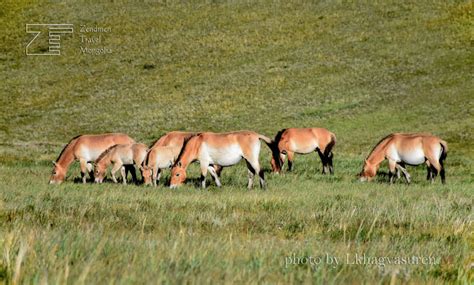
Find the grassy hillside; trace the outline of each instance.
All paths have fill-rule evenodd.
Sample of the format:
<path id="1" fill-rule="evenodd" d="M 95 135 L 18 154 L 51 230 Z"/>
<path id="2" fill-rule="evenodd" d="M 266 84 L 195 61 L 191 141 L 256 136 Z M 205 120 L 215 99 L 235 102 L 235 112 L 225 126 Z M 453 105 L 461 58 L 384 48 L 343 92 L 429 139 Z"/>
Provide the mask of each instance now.
<path id="1" fill-rule="evenodd" d="M 101 283 L 112 280 L 125 283 L 186 282 L 340 282 L 472 282 L 473 247 L 473 104 L 472 1 L 377 1 L 373 3 L 347 3 L 343 1 L 320 1 L 313 3 L 221 1 L 174 3 L 64 1 L 6 1 L 0 5 L 0 192 L 0 284 L 15 281 L 65 283 Z M 46 185 L 53 161 L 70 138 L 82 133 L 124 132 L 147 144 L 169 130 L 201 130 L 222 131 L 249 129 L 271 136 L 284 127 L 324 126 L 337 134 L 334 177 L 322 177 L 317 156 L 296 156 L 295 171 L 279 176 L 267 174 L 269 191 L 245 191 L 246 175 L 245 165 L 223 170 L 222 187 L 198 192 L 192 181 L 178 191 L 112 184 L 83 186 L 71 182 L 78 176 L 77 164 L 69 173 L 68 182 L 56 188 Z M 414 185 L 387 185 L 383 174 L 373 184 L 360 184 L 355 181 L 364 157 L 382 136 L 396 132 L 431 132 L 448 141 L 447 186 L 427 184 L 423 167 L 407 169 L 413 174 Z M 284 266 L 287 256 L 352 256 L 365 253 L 371 256 L 436 256 L 440 262 L 434 265 L 361 266 L 348 264 L 311 266 Z M 25 56 L 25 47 L 32 37 L 24 32 L 26 23 L 73 23 L 74 35 L 62 38 L 62 56 Z M 102 44 L 81 44 L 81 36 L 94 36 L 80 31 L 81 25 L 112 28 L 110 33 L 102 33 Z M 104 55 L 80 54 L 82 47 L 110 47 L 113 53 Z M 262 151 L 261 161 L 268 170 L 269 151 Z M 198 177 L 197 166 L 193 166 L 189 177 Z"/>

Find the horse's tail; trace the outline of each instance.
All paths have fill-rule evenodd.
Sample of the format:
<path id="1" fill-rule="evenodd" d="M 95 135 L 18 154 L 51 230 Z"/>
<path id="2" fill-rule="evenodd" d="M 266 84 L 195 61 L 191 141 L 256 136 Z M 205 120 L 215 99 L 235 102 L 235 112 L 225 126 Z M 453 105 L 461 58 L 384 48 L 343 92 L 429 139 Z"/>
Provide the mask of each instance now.
<path id="1" fill-rule="evenodd" d="M 448 150 L 447 142 L 443 140 L 440 140 L 440 144 L 442 148 L 442 152 L 439 160 L 442 161 L 444 161 L 446 159 Z"/>
<path id="2" fill-rule="evenodd" d="M 273 140 L 263 135 L 259 134 L 258 133 L 258 137 L 261 141 L 262 139 L 271 149 L 274 143 Z"/>
<path id="3" fill-rule="evenodd" d="M 260 134 L 258 134 L 258 138 L 263 141 L 265 142 L 272 152 L 272 153 L 276 152 L 280 152 L 278 150 L 278 143 L 270 138 Z"/>
<path id="4" fill-rule="evenodd" d="M 335 134 L 331 132 L 330 135 L 330 140 L 326 147 L 324 151 L 324 156 L 327 157 L 332 154 L 331 153 L 331 152 L 334 147 L 336 143 L 336 138 Z"/>
<path id="5" fill-rule="evenodd" d="M 280 154 L 278 147 L 278 141 L 275 141 L 263 135 L 258 134 L 258 138 L 266 143 L 270 150 L 272 154 L 272 160 L 276 165 L 274 166 L 278 168 L 277 169 L 273 169 L 273 171 L 280 171 L 281 167 Z M 272 163 L 272 168 L 274 167 Z"/>

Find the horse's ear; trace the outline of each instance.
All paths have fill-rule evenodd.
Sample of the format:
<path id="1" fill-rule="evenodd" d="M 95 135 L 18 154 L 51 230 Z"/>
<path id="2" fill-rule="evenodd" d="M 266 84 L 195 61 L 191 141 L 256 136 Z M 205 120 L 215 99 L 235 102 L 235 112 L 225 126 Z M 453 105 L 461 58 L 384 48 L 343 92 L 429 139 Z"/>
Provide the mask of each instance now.
<path id="1" fill-rule="evenodd" d="M 180 160 L 177 164 L 178 167 L 181 167 L 182 165 L 181 161 Z"/>
<path id="2" fill-rule="evenodd" d="M 57 166 L 57 163 L 54 161 L 52 161 L 53 165 Z"/>

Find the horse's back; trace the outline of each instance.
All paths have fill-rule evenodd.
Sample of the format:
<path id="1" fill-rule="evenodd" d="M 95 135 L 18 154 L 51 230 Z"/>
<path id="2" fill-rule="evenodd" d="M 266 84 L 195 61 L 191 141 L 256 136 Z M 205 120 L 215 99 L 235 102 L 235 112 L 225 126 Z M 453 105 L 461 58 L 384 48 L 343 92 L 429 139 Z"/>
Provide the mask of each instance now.
<path id="1" fill-rule="evenodd" d="M 197 134 L 194 132 L 176 131 L 172 131 L 167 133 L 161 137 L 154 143 L 152 144 L 151 148 L 153 148 L 159 146 L 182 146 L 184 142 L 184 141 Z"/>
<path id="2" fill-rule="evenodd" d="M 125 134 L 119 133 L 106 133 L 108 134 L 88 135 L 83 135 L 79 137 L 75 145 L 75 151 L 76 157 L 84 159 L 88 161 L 95 161 L 102 153 L 115 145 L 120 144 L 131 144 L 135 142 L 132 138 Z"/>

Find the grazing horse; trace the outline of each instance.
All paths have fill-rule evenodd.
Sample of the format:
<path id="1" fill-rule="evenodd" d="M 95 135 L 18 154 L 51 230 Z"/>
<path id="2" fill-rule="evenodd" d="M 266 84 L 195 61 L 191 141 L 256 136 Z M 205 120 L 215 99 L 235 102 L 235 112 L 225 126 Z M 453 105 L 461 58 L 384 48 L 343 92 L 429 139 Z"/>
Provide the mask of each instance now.
<path id="1" fill-rule="evenodd" d="M 148 148 L 147 145 L 139 143 L 132 144 L 118 144 L 113 146 L 109 148 L 100 155 L 97 159 L 95 163 L 94 169 L 95 183 L 102 183 L 106 173 L 107 168 L 111 163 L 113 166 L 111 172 L 112 178 L 115 183 L 117 183 L 117 178 L 116 180 L 115 173 L 119 170 L 121 170 L 121 174 L 124 186 L 126 184 L 126 176 L 125 169 L 124 165 L 134 165 L 139 168 L 140 168 L 146 156 Z"/>
<path id="2" fill-rule="evenodd" d="M 186 170 L 190 163 L 197 160 L 200 164 L 201 172 L 201 184 L 204 189 L 206 185 L 206 177 L 208 170 L 215 180 L 218 187 L 222 186 L 221 185 L 218 175 L 211 166 L 217 164 L 223 167 L 236 165 L 243 157 L 247 164 L 249 177 L 248 184 L 248 189 L 252 188 L 254 175 L 258 174 L 260 178 L 260 187 L 265 188 L 265 182 L 263 170 L 260 168 L 259 157 L 261 144 L 259 140 L 263 140 L 271 149 L 273 143 L 271 139 L 257 133 L 250 131 L 239 131 L 227 133 L 218 133 L 206 132 L 195 135 L 188 140 L 181 151 L 176 162 L 171 171 L 171 178 L 170 187 L 175 188 L 182 184 L 186 178 Z"/>
<path id="3" fill-rule="evenodd" d="M 326 174 L 329 170 L 330 174 L 334 174 L 333 159 L 333 154 L 332 150 L 336 143 L 336 138 L 335 134 L 323 128 L 290 128 L 279 131 L 275 137 L 274 142 L 278 151 L 273 153 L 271 163 L 273 172 L 279 172 L 282 170 L 285 155 L 287 155 L 288 163 L 288 172 L 293 169 L 294 153 L 303 154 L 308 154 L 316 151 L 320 156 L 323 168 L 321 173 Z"/>
<path id="4" fill-rule="evenodd" d="M 89 162 L 94 162 L 99 156 L 103 152 L 110 147 L 116 144 L 127 144 L 134 143 L 134 140 L 125 134 L 115 133 L 109 133 L 111 134 L 89 135 L 81 135 L 74 138 L 66 145 L 56 161 L 53 161 L 54 167 L 49 183 L 52 184 L 60 184 L 65 180 L 66 174 L 70 164 L 76 160 L 79 160 L 80 164 L 82 182 L 86 184 L 86 172 L 89 172 L 91 178 L 93 177 L 92 168 L 92 164 Z"/>
<path id="5" fill-rule="evenodd" d="M 158 160 L 163 160 L 159 156 L 163 150 L 157 151 L 153 151 L 157 147 L 168 147 L 172 148 L 173 154 L 172 153 L 173 159 L 173 165 L 181 150 L 185 142 L 190 138 L 199 133 L 195 132 L 172 131 L 160 137 L 157 141 L 152 144 L 148 152 L 147 157 L 144 163 L 145 177 L 146 181 L 149 181 L 147 176 L 151 176 L 153 180 L 153 185 L 157 186 L 157 182 L 161 175 L 161 169 L 165 168 L 167 167 L 153 167 L 157 166 Z M 220 177 L 223 168 L 219 165 L 215 164 L 211 173 L 216 173 Z M 147 182 L 145 182 L 145 184 L 150 184 Z M 168 156 L 170 154 L 164 154 Z"/>
<path id="6" fill-rule="evenodd" d="M 376 145 L 367 158 L 364 163 L 363 169 L 360 175 L 360 181 L 368 181 L 372 180 L 381 164 L 387 158 L 389 165 L 389 175 L 390 183 L 393 183 L 395 174 L 399 175 L 398 170 L 403 173 L 407 183 L 410 183 L 410 176 L 405 168 L 405 164 L 414 166 L 426 163 L 428 171 L 427 179 L 433 182 L 439 172 L 443 185 L 445 182 L 445 171 L 443 163 L 447 156 L 448 147 L 446 141 L 430 134 L 413 134 L 396 133 L 388 135 L 384 138 Z"/>
<path id="7" fill-rule="evenodd" d="M 144 183 L 147 185 L 152 184 L 156 186 L 160 179 L 162 169 L 170 168 L 172 167 L 180 152 L 182 147 L 177 147 L 155 146 L 148 151 L 145 161 L 143 162 L 143 166 L 140 166 L 142 171 L 142 175 L 144 179 Z"/>

